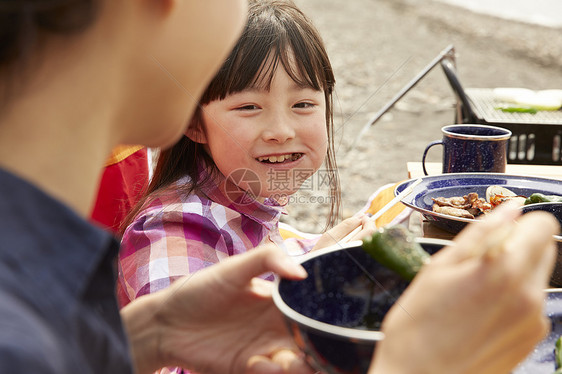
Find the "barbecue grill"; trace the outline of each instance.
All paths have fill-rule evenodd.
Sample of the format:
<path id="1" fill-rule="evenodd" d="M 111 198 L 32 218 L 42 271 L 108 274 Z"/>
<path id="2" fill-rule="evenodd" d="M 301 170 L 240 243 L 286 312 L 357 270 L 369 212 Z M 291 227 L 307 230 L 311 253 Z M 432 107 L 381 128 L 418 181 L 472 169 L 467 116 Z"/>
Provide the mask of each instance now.
<path id="1" fill-rule="evenodd" d="M 440 62 L 457 98 L 457 110 L 455 116 L 455 123 L 468 123 L 492 125 L 507 128 L 513 133 L 509 141 L 507 159 L 508 163 L 517 164 L 535 164 L 558 165 L 562 164 L 561 144 L 562 136 L 562 111 L 539 111 L 535 114 L 527 113 L 518 113 L 504 112 L 495 108 L 499 103 L 494 100 L 493 89 L 489 88 L 463 88 L 456 74 L 454 66 L 450 59 L 446 58 Z"/>

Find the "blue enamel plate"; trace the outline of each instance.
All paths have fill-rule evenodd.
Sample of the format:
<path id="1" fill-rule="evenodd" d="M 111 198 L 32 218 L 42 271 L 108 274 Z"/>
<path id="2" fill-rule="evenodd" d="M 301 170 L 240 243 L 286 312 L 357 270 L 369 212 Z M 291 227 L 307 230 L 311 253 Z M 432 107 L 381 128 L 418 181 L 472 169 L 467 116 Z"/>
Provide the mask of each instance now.
<path id="1" fill-rule="evenodd" d="M 519 195 L 528 196 L 534 193 L 541 193 L 547 195 L 562 195 L 562 181 L 538 177 L 509 175 L 501 173 L 452 173 L 422 177 L 422 182 L 415 186 L 412 192 L 401 200 L 403 204 L 422 214 L 426 220 L 451 233 L 457 233 L 474 219 L 455 217 L 431 211 L 433 204 L 432 198 L 443 197 L 447 198 L 457 196 L 464 196 L 471 192 L 477 192 L 479 197 L 485 197 L 486 189 L 492 185 L 498 185 L 506 188 Z M 395 189 L 394 194 L 397 195 L 416 180 L 410 179 L 399 184 Z"/>

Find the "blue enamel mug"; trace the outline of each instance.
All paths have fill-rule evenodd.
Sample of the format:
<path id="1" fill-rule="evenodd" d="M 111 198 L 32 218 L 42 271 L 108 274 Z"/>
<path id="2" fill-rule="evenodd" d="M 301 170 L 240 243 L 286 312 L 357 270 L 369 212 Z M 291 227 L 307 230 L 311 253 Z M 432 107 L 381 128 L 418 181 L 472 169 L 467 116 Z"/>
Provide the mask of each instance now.
<path id="1" fill-rule="evenodd" d="M 512 134 L 508 129 L 493 126 L 472 124 L 455 124 L 446 126 L 441 129 L 443 134 L 442 140 L 434 141 L 428 144 L 424 151 L 422 159 L 422 163 L 424 174 L 428 175 L 425 164 L 425 159 L 430 148 L 436 145 L 443 145 L 443 173 L 478 172 L 487 172 L 504 173 L 507 162 L 507 154 L 508 142 Z"/>

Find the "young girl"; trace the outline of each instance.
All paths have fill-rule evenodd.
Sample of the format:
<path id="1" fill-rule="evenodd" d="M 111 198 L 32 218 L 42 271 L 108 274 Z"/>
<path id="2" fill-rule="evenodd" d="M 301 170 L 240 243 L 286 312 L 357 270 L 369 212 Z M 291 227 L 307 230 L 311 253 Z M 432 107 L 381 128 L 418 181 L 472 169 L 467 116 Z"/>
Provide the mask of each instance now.
<path id="1" fill-rule="evenodd" d="M 291 254 L 302 254 L 316 246 L 324 246 L 344 236 L 362 223 L 361 218 L 351 218 L 320 238 L 282 240 L 277 225 L 288 197 L 297 191 L 303 182 L 317 171 L 325 161 L 333 202 L 328 222 L 333 225 L 339 206 L 339 189 L 333 145 L 332 94 L 335 82 L 331 66 L 320 36 L 310 21 L 289 1 L 250 1 L 248 22 L 241 38 L 228 58 L 203 95 L 200 104 L 184 137 L 172 148 L 162 152 L 146 196 L 132 213 L 123 234 L 120 258 L 120 279 L 119 296 L 122 306 L 139 296 L 167 287 L 176 279 L 267 242 L 272 242 L 284 248 Z M 358 237 L 375 228 L 364 220 L 365 228 Z"/>

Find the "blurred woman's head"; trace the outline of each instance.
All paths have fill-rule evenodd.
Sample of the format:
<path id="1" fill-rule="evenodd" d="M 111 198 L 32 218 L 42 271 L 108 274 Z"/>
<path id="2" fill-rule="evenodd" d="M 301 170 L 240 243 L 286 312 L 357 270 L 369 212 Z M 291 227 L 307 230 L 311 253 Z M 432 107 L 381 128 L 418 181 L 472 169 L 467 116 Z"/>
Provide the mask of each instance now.
<path id="1" fill-rule="evenodd" d="M 118 142 L 162 146 L 173 144 L 183 132 L 201 94 L 238 37 L 247 15 L 247 0 L 216 0 L 194 1 L 165 0 L 145 1 L 80 0 L 28 0 L 24 1 L 0 1 L 0 106 L 4 108 L 26 92 L 39 81 L 42 87 L 48 87 L 60 77 L 67 76 L 75 69 L 78 76 L 91 75 L 92 85 L 101 84 L 103 75 L 111 78 L 112 84 L 107 87 L 107 102 L 92 102 L 92 112 L 108 109 L 112 136 L 119 137 Z M 64 86 L 65 94 L 75 100 L 90 100 L 91 88 L 77 82 L 76 86 L 70 85 Z"/>

